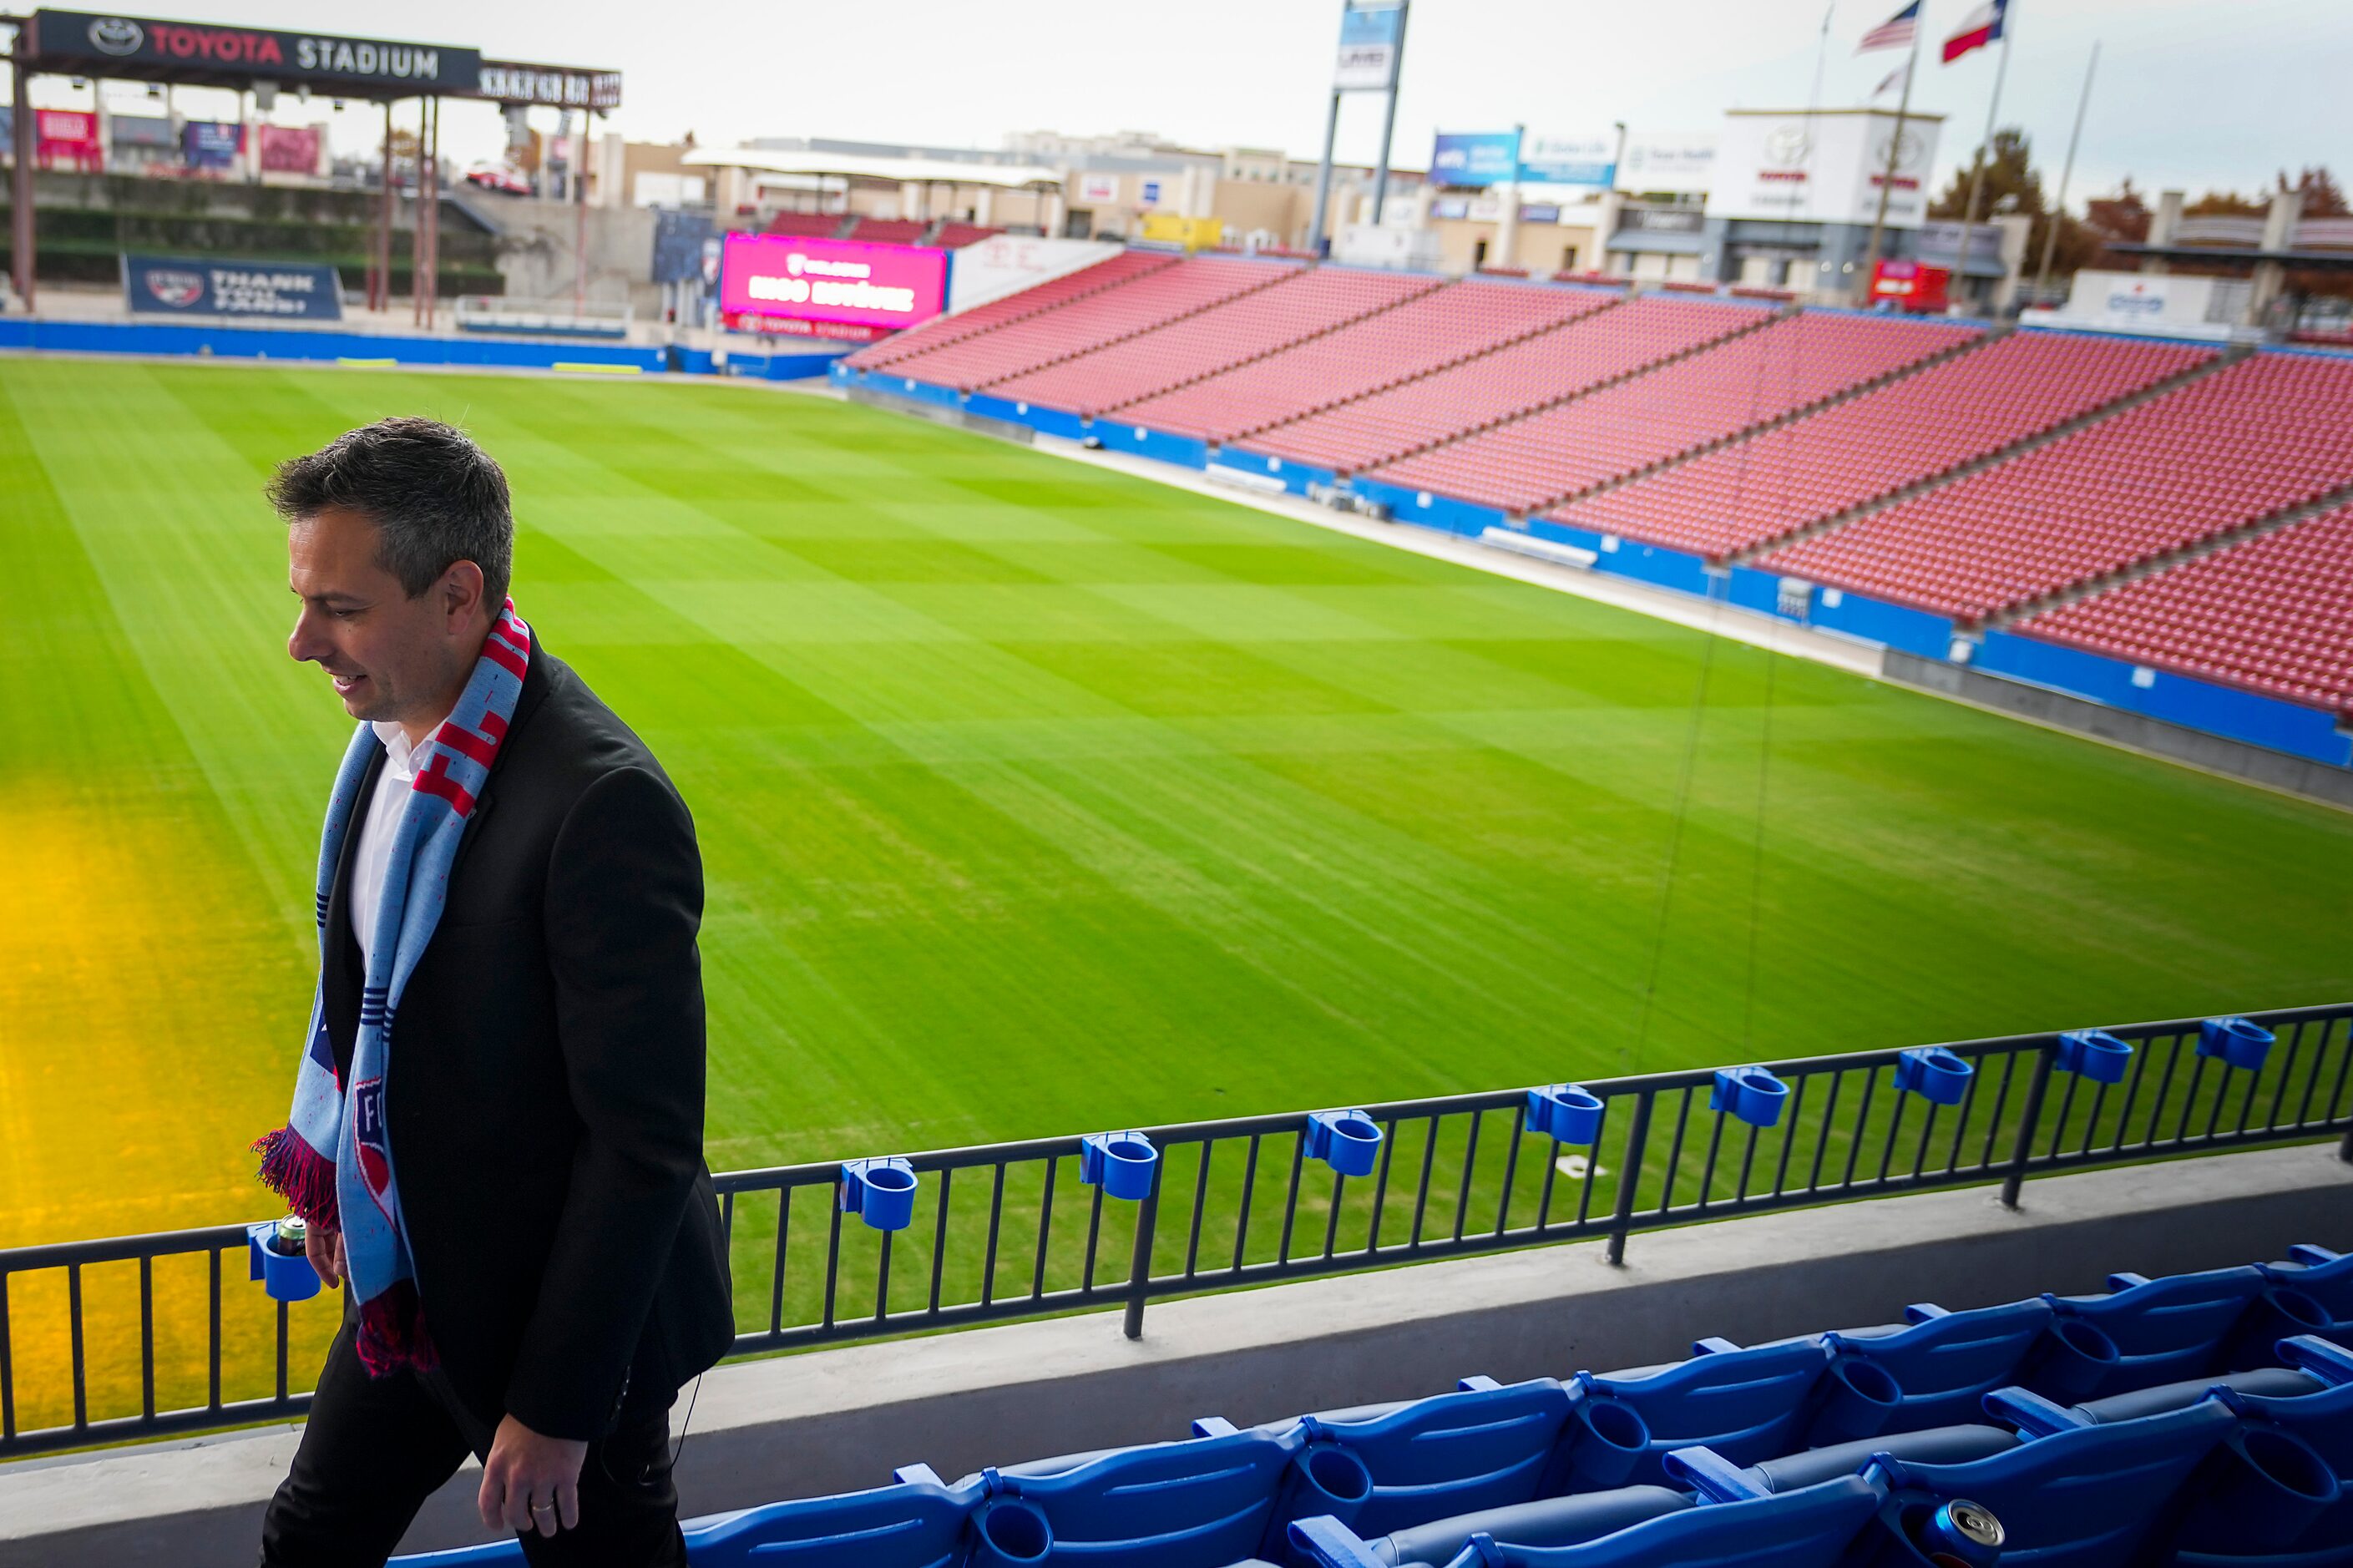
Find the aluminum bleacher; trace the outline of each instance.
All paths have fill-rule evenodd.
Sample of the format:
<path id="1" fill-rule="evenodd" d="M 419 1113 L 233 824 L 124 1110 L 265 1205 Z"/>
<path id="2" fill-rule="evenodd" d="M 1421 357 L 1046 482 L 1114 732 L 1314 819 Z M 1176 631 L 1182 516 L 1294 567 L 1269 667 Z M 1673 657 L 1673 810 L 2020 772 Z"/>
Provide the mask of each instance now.
<path id="1" fill-rule="evenodd" d="M 1548 405 L 1757 325 L 1769 319 L 1762 309 L 1647 297 L 1621 300 L 1600 295 L 1605 303 L 1557 327 L 1400 385 L 1261 431 L 1243 444 L 1246 448 L 1346 473 L 1367 469 L 1407 454 Z"/>
<path id="2" fill-rule="evenodd" d="M 1986 1568 L 2002 1559 L 2042 1568 L 2123 1568 L 2141 1563 L 2316 1568 L 2353 1559 L 2353 1352 L 2331 1337 L 2353 1291 L 2353 1258 L 2299 1247 L 2284 1261 L 2157 1279 L 2118 1273 L 2103 1295 L 2042 1298 L 1957 1312 L 1915 1304 L 1900 1322 L 1836 1330 L 1753 1347 L 1704 1338 L 1680 1363 L 1505 1384 L 1477 1375 L 1424 1399 L 1311 1413 L 1248 1428 L 1204 1415 L 1185 1438 L 988 1468 L 951 1483 L 919 1463 L 868 1491 L 769 1504 L 688 1524 L 688 1557 L 699 1568 L 780 1563 L 797 1568 L 1684 1568 L 1762 1563 L 1846 1568 L 1930 1562 Z M 521 1563 L 518 1542 L 401 1559 L 414 1568 Z"/>
<path id="3" fill-rule="evenodd" d="M 1529 511 L 1597 485 L 1611 481 L 1906 368 L 1979 337 L 1979 328 L 1839 313 L 1808 313 L 1787 318 L 1656 371 L 1374 469 L 1371 477 L 1382 482 L 1436 492 L 1514 512 Z"/>
<path id="4" fill-rule="evenodd" d="M 1159 428 L 1222 443 L 1364 396 L 1472 358 L 1611 304 L 1616 297 L 1591 291 L 1462 281 L 1452 283 L 1298 345 L 1134 405 L 1126 416 Z"/>
<path id="5" fill-rule="evenodd" d="M 1179 258 L 1172 253 L 1128 249 L 1113 253 L 1102 261 L 954 314 L 939 317 L 854 353 L 846 363 L 856 368 L 879 368 L 1029 319 L 1106 289 L 1175 266 Z"/>
<path id="6" fill-rule="evenodd" d="M 1297 263 L 1194 258 L 1145 272 L 1117 286 L 1080 296 L 1060 306 L 953 342 L 891 361 L 892 373 L 964 391 L 987 386 L 1106 346 L 1249 293 L 1284 282 L 1298 272 Z"/>
<path id="7" fill-rule="evenodd" d="M 2027 618 L 2011 628 L 2031 636 L 2148 666 L 2228 683 L 2305 705 L 2353 714 L 2353 505 L 2324 513 L 2155 574 Z"/>
<path id="8" fill-rule="evenodd" d="M 1564 525 L 1666 546 L 1715 559 L 1766 543 L 2037 435 L 2216 357 L 2211 350 L 2076 333 L 2022 331 L 1745 440 L 1567 504 L 1550 515 Z"/>
<path id="9" fill-rule="evenodd" d="M 2008 461 L 1762 556 L 1758 567 L 1973 621 L 2100 575 L 2146 563 L 2353 483 L 2353 360 L 2265 352 Z"/>
<path id="10" fill-rule="evenodd" d="M 1425 276 L 1345 268 L 1320 267 L 1294 271 L 1273 285 L 1037 372 L 992 384 L 997 396 L 1025 400 L 1091 416 L 1113 411 L 1395 308 L 1439 287 L 1440 279 Z"/>

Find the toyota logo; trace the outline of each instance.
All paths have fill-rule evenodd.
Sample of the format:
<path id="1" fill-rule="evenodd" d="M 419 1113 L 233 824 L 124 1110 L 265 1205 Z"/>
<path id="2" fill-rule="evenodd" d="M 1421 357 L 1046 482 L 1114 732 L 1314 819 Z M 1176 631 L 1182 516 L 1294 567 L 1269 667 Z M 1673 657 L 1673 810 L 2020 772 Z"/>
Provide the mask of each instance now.
<path id="1" fill-rule="evenodd" d="M 114 57 L 126 57 L 138 53 L 144 41 L 143 30 L 137 22 L 122 17 L 101 17 L 92 20 L 88 29 L 89 42 L 100 52 Z"/>
<path id="2" fill-rule="evenodd" d="M 1767 137 L 1764 149 L 1767 165 L 1775 167 L 1793 167 L 1806 162 L 1811 151 L 1811 138 L 1801 124 L 1784 124 L 1774 129 Z"/>

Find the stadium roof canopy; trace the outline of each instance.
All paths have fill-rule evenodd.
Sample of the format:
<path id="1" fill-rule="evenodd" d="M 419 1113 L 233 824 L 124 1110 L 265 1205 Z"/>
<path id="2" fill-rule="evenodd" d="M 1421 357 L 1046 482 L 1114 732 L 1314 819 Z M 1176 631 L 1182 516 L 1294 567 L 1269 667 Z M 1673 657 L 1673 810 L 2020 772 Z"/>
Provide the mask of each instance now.
<path id="1" fill-rule="evenodd" d="M 742 148 L 721 150 L 698 150 L 686 153 L 681 162 L 688 166 L 733 167 L 784 174 L 838 175 L 902 183 L 945 184 L 1007 187 L 1060 186 L 1063 177 L 1059 171 L 1040 166 L 976 163 L 911 157 L 892 157 L 834 152 L 783 151 Z"/>

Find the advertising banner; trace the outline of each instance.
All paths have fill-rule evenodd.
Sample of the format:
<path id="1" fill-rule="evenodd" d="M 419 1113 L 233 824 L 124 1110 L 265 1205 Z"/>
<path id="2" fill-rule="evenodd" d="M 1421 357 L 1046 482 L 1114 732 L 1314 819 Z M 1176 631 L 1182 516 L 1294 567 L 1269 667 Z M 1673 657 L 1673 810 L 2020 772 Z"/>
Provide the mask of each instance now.
<path id="1" fill-rule="evenodd" d="M 1891 142 L 1897 142 L 1894 113 L 1872 110 L 1825 110 L 1818 113 L 1728 110 L 1708 205 L 1709 214 L 1734 219 L 1785 220 L 1866 226 L 1873 222 L 1886 174 Z M 1885 216 L 1890 227 L 1918 228 L 1926 217 L 1927 180 L 1935 157 L 1941 121 L 1936 116 L 1912 115 L 1904 123 Z"/>
<path id="2" fill-rule="evenodd" d="M 319 126 L 295 127 L 263 125 L 258 127 L 259 167 L 265 172 L 314 174 L 319 170 L 322 139 Z"/>
<path id="3" fill-rule="evenodd" d="M 190 79 L 215 75 L 246 83 L 256 79 L 327 88 L 430 89 L 471 95 L 477 87 L 481 56 L 470 48 L 44 9 L 32 13 L 31 54 L 47 68 L 78 68 L 80 74 L 105 77 L 109 64 L 177 68 Z"/>
<path id="4" fill-rule="evenodd" d="M 109 132 L 114 148 L 150 148 L 171 149 L 177 145 L 170 119 L 164 116 L 138 116 L 112 113 L 109 120 Z"/>
<path id="5" fill-rule="evenodd" d="M 201 170 L 226 170 L 233 168 L 243 147 L 243 128 L 241 124 L 227 122 L 188 121 L 183 127 L 183 158 L 188 168 Z"/>
<path id="6" fill-rule="evenodd" d="M 702 278 L 702 262 L 704 241 L 712 237 L 713 225 L 709 215 L 673 210 L 656 210 L 650 279 L 660 284 L 696 281 Z"/>
<path id="7" fill-rule="evenodd" d="M 125 254 L 122 262 L 126 302 L 132 314 L 202 315 L 287 320 L 341 321 L 341 282 L 332 266 L 315 264 L 202 260 Z"/>
<path id="8" fill-rule="evenodd" d="M 517 62 L 482 60 L 474 96 L 506 103 L 611 111 L 621 104 L 621 73 Z"/>
<path id="9" fill-rule="evenodd" d="M 1519 179 L 1525 182 L 1593 186 L 1606 189 L 1612 184 L 1616 171 L 1616 138 L 1610 133 L 1595 136 L 1535 135 L 1525 138 L 1521 148 Z"/>
<path id="10" fill-rule="evenodd" d="M 1704 194 L 1709 191 L 1716 159 L 1716 138 L 1701 134 L 1677 135 L 1638 135 L 1628 140 L 1618 172 L 1620 188 L 1640 195 L 1652 193 L 1680 195 Z"/>
<path id="11" fill-rule="evenodd" d="M 897 328 L 914 325 L 943 311 L 947 296 L 950 253 L 941 249 L 783 236 L 733 233 L 725 238 L 719 298 L 722 310 L 729 315 Z"/>
<path id="12" fill-rule="evenodd" d="M 1430 161 L 1430 180 L 1438 185 L 1454 187 L 1482 187 L 1514 179 L 1518 166 L 1520 136 L 1514 132 L 1437 134 Z"/>
<path id="13" fill-rule="evenodd" d="M 1992 224 L 1981 221 L 1972 232 L 1965 223 L 1932 222 L 1922 225 L 1915 247 L 1918 258 L 1932 265 L 1957 270 L 2000 272 L 2002 268 L 2000 228 Z M 1961 261 L 1965 234 L 1967 237 L 1967 262 Z"/>
<path id="14" fill-rule="evenodd" d="M 69 167 L 83 172 L 98 172 L 102 166 L 102 150 L 100 142 L 98 116 L 92 111 L 35 110 L 36 166 L 42 168 Z"/>
<path id="15" fill-rule="evenodd" d="M 1404 13 L 1398 0 L 1344 0 L 1342 26 L 1333 83 L 1335 91 L 1365 90 L 1388 91 L 1395 85 L 1401 47 Z"/>
<path id="16" fill-rule="evenodd" d="M 1119 180 L 1117 175 L 1105 174 L 1082 174 L 1079 177 L 1075 199 L 1089 204 L 1105 204 L 1117 202 L 1119 195 Z"/>

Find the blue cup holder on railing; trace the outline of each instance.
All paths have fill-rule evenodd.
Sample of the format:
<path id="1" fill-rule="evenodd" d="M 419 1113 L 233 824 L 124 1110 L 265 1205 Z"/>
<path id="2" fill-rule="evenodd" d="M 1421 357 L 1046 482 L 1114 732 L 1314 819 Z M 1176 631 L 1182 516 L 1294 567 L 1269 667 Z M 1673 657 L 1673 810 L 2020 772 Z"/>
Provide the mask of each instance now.
<path id="1" fill-rule="evenodd" d="M 910 1163 L 900 1157 L 846 1162 L 841 1167 L 839 1206 L 843 1213 L 856 1213 L 870 1227 L 885 1232 L 905 1229 L 912 1221 L 918 1180 Z"/>
<path id="2" fill-rule="evenodd" d="M 1716 1070 L 1709 1110 L 1731 1114 L 1738 1120 L 1759 1129 L 1776 1125 L 1790 1093 L 1788 1085 L 1765 1068 L 1750 1066 Z"/>
<path id="3" fill-rule="evenodd" d="M 1140 1200 L 1151 1194 L 1155 1183 L 1160 1152 L 1144 1134 L 1133 1131 L 1090 1134 L 1081 1142 L 1081 1179 L 1083 1184 L 1100 1185 L 1106 1195 L 1124 1200 Z"/>
<path id="4" fill-rule="evenodd" d="M 2133 1054 L 2134 1046 L 2101 1029 L 2063 1032 L 2059 1037 L 2059 1050 L 2055 1066 L 2057 1070 L 2076 1074 L 2088 1081 L 2109 1086 L 2122 1081 Z"/>
<path id="5" fill-rule="evenodd" d="M 1588 1393 L 1575 1403 L 1567 1458 L 1569 1474 L 1569 1491 L 1604 1490 L 1624 1485 L 1649 1452 L 1652 1435 L 1640 1412 L 1632 1405 L 1607 1396 L 1597 1396 Z"/>
<path id="6" fill-rule="evenodd" d="M 289 1303 L 311 1299 L 320 1293 L 322 1282 L 303 1251 L 280 1252 L 271 1245 L 277 1237 L 279 1222 L 265 1221 L 247 1226 L 249 1257 L 249 1279 L 262 1282 L 268 1298 Z"/>
<path id="7" fill-rule="evenodd" d="M 1894 1084 L 1899 1092 L 1911 1091 L 1936 1105 L 1950 1107 L 1962 1103 L 1974 1075 L 1974 1065 L 1944 1047 L 1926 1047 L 1900 1052 Z"/>
<path id="8" fill-rule="evenodd" d="M 2276 1038 L 2273 1032 L 2236 1016 L 2207 1019 L 2200 1024 L 2197 1056 L 2219 1059 L 2234 1068 L 2258 1072 L 2262 1068 Z"/>
<path id="9" fill-rule="evenodd" d="M 1307 1157 L 1321 1161 L 1342 1176 L 1365 1176 L 1373 1172 L 1383 1140 L 1382 1129 L 1360 1110 L 1312 1112 L 1307 1128 Z"/>
<path id="10" fill-rule="evenodd" d="M 976 1540 L 966 1562 L 974 1568 L 1023 1568 L 1046 1562 L 1054 1550 L 1050 1522 L 1039 1508 L 1012 1495 L 989 1498 L 973 1515 L 971 1528 Z"/>
<path id="11" fill-rule="evenodd" d="M 1806 1435 L 1809 1447 L 1826 1447 L 1878 1436 L 1902 1405 L 1903 1393 L 1895 1379 L 1880 1363 L 1843 1354 L 1833 1361 L 1822 1385 L 1825 1394 Z"/>
<path id="12" fill-rule="evenodd" d="M 1527 1090 L 1525 1121 L 1528 1130 L 1561 1143 L 1588 1145 L 1596 1142 L 1603 1111 L 1603 1101 L 1578 1084 L 1564 1083 Z"/>

